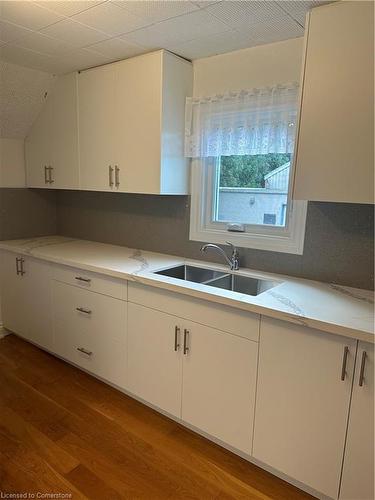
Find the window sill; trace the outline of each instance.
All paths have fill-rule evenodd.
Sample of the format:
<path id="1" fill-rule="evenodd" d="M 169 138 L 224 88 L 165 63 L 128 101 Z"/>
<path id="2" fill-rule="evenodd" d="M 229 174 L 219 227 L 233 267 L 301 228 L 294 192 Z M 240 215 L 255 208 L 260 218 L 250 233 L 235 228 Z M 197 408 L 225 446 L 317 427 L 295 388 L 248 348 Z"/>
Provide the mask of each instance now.
<path id="1" fill-rule="evenodd" d="M 227 240 L 238 247 L 302 255 L 303 253 L 307 207 L 307 202 L 303 201 L 295 201 L 289 229 L 281 234 L 271 234 L 231 232 L 226 230 L 203 226 L 202 222 L 193 208 L 191 213 L 190 234 L 190 240 L 220 244 L 225 244 Z"/>

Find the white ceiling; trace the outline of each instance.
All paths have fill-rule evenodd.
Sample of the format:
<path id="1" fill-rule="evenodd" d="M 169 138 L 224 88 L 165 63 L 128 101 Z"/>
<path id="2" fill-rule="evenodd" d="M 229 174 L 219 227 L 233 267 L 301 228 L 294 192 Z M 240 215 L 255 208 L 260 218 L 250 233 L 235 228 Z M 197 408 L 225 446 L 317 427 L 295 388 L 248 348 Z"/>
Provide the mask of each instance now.
<path id="1" fill-rule="evenodd" d="M 49 92 L 54 83 L 55 79 L 51 74 L 2 61 L 0 61 L 0 138 L 4 137 L 9 138 L 24 138 L 27 134 L 31 126 L 41 109 L 45 101 L 45 94 Z"/>
<path id="2" fill-rule="evenodd" d="M 268 0 L 206 1 L 171 0 L 124 0 L 120 1 L 108 0 L 29 0 L 25 1 L 0 0 L 0 59 L 23 66 L 58 74 L 99 65 L 133 56 L 159 48 L 165 48 L 188 59 L 194 59 L 244 48 L 302 36 L 304 29 L 305 14 L 312 7 L 325 2 L 316 0 L 284 0 L 278 1 Z"/>

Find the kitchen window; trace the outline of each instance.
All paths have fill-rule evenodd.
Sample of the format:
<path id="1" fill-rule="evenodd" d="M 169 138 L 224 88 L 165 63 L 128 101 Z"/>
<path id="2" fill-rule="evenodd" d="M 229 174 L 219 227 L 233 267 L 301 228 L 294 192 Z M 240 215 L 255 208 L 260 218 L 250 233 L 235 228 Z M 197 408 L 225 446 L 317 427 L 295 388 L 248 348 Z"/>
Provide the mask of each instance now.
<path id="1" fill-rule="evenodd" d="M 293 158 L 297 113 L 297 103 L 298 85 L 290 84 L 205 98 L 191 98 L 187 100 L 186 115 L 185 154 L 192 159 L 192 183 L 190 239 L 194 240 L 224 243 L 229 240 L 236 246 L 301 254 L 303 250 L 307 202 L 291 201 L 293 174 Z"/>

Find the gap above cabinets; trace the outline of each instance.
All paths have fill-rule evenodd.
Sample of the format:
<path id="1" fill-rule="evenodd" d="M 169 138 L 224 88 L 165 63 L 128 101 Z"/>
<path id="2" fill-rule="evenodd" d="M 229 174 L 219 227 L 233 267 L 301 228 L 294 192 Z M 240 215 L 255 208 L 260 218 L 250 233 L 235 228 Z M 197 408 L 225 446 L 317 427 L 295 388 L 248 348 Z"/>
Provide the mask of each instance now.
<path id="1" fill-rule="evenodd" d="M 162 50 L 78 73 L 73 73 L 60 77 L 26 140 L 26 167 L 28 187 L 63 189 L 75 189 L 152 194 L 188 194 L 188 162 L 184 157 L 184 127 L 185 97 L 192 94 L 192 64 L 166 51 Z"/>

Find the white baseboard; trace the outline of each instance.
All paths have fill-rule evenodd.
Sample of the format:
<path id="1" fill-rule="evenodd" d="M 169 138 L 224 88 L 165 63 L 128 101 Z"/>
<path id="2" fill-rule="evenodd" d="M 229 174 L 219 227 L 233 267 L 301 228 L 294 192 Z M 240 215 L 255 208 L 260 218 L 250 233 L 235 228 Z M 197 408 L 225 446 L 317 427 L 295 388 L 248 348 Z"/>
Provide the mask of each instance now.
<path id="1" fill-rule="evenodd" d="M 0 323 L 0 339 L 1 339 L 8 335 L 9 333 L 4 327 L 2 323 Z"/>

